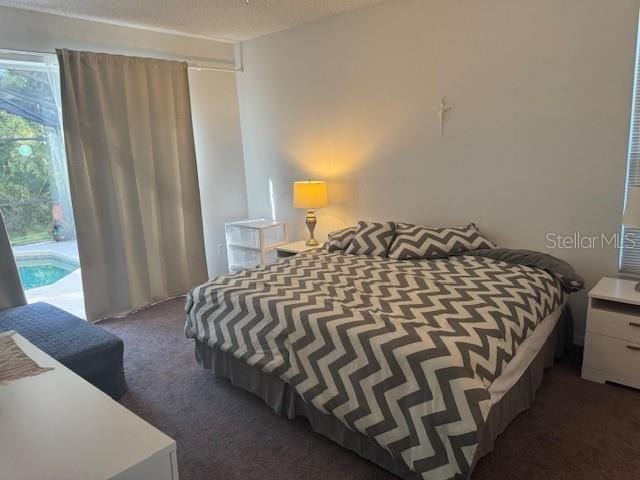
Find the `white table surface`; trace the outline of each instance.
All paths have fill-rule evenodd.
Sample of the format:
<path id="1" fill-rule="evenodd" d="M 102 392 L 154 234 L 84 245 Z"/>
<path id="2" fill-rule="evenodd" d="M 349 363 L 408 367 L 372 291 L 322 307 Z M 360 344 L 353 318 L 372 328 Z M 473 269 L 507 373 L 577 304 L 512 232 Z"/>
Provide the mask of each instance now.
<path id="1" fill-rule="evenodd" d="M 87 480 L 111 478 L 155 455 L 165 455 L 176 449 L 175 441 L 131 412 L 34 346 L 18 334 L 14 334 L 13 339 L 39 366 L 55 368 L 39 375 L 14 380 L 0 386 L 0 478 L 15 480 Z"/>
<path id="2" fill-rule="evenodd" d="M 638 282 L 634 280 L 609 277 L 603 277 L 598 283 L 589 293 L 589 297 L 597 299 L 607 300 L 635 305 L 640 305 L 640 292 L 635 291 L 635 287 Z"/>
<path id="3" fill-rule="evenodd" d="M 315 249 L 321 248 L 321 245 L 317 246 L 307 246 L 305 240 L 302 240 L 281 245 L 277 247 L 277 250 L 293 253 L 301 253 Z"/>

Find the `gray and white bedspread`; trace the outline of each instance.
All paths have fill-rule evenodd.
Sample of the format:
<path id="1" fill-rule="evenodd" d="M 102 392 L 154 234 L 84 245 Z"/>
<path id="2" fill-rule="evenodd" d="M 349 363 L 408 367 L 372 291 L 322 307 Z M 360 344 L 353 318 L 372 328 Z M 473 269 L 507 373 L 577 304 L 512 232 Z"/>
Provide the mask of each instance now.
<path id="1" fill-rule="evenodd" d="M 490 409 L 489 385 L 499 376 L 520 345 L 543 318 L 563 304 L 566 296 L 558 279 L 541 269 L 478 256 L 462 256 L 439 260 L 401 261 L 317 250 L 253 270 L 217 278 L 192 290 L 187 301 L 185 334 L 289 382 L 303 398 L 321 412 L 333 415 L 349 428 L 370 437 L 425 479 L 467 478 L 477 445 L 479 430 Z"/>

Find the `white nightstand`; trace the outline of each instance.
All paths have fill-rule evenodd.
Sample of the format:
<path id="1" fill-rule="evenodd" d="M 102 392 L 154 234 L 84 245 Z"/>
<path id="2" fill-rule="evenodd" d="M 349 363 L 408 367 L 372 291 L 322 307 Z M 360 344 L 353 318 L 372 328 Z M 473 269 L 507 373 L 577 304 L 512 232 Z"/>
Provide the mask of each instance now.
<path id="1" fill-rule="evenodd" d="M 281 245 L 276 248 L 278 258 L 285 258 L 294 256 L 298 254 L 302 253 L 322 247 L 322 245 L 318 246 L 307 246 L 304 240 Z"/>
<path id="2" fill-rule="evenodd" d="M 582 378 L 600 383 L 608 381 L 640 388 L 640 294 L 634 290 L 637 281 L 605 277 L 590 291 L 582 373 Z"/>

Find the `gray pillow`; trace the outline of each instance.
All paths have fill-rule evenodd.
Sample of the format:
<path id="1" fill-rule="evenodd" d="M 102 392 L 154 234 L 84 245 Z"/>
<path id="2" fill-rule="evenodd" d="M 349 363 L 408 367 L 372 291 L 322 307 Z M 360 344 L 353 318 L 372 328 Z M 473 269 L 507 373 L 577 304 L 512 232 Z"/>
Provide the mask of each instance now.
<path id="1" fill-rule="evenodd" d="M 481 249 L 495 248 L 494 244 L 482 236 L 475 224 L 471 223 L 465 227 L 459 228 L 433 228 L 399 223 L 396 227 L 396 235 L 389 251 L 389 258 L 401 260 L 406 259 L 427 259 L 442 258 L 461 253 Z"/>
<path id="2" fill-rule="evenodd" d="M 326 247 L 329 252 L 340 251 L 346 250 L 351 243 L 355 235 L 356 230 L 355 226 L 334 231 L 329 233 L 327 242 L 326 243 Z"/>
<path id="3" fill-rule="evenodd" d="M 395 226 L 393 222 L 376 223 L 376 222 L 359 221 L 357 225 L 354 237 L 346 252 L 347 254 L 381 256 L 386 256 L 394 236 Z"/>

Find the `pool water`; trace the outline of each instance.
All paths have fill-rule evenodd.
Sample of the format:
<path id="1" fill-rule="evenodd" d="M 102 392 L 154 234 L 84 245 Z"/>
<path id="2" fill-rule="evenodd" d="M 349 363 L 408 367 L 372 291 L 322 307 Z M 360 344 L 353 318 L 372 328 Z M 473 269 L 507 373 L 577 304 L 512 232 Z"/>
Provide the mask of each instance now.
<path id="1" fill-rule="evenodd" d="M 18 268 L 24 289 L 26 290 L 46 285 L 52 284 L 70 273 L 70 271 L 53 265 L 36 265 L 32 266 L 23 266 Z"/>
<path id="2" fill-rule="evenodd" d="M 23 287 L 26 290 L 52 284 L 66 276 L 78 268 L 78 265 L 62 261 L 56 258 L 39 256 L 30 258 L 18 258 L 17 261 L 19 273 L 22 281 Z"/>

